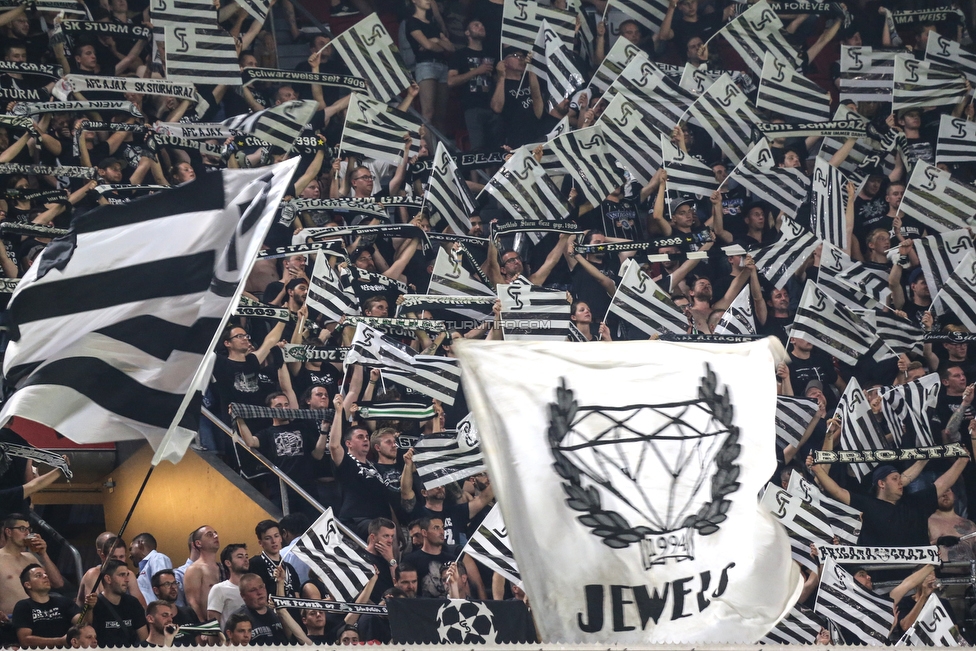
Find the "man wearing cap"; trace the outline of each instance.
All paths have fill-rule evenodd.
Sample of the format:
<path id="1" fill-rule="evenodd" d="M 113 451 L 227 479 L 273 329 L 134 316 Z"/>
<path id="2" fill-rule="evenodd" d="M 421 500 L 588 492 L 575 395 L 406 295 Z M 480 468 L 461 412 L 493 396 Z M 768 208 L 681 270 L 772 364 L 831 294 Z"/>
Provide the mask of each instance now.
<path id="1" fill-rule="evenodd" d="M 911 295 L 906 298 L 905 291 L 901 281 L 903 271 L 900 265 L 896 264 L 892 266 L 889 276 L 889 287 L 892 292 L 892 301 L 894 309 L 904 311 L 910 321 L 922 328 L 922 316 L 932 307 L 932 297 L 921 267 L 916 268 L 909 273 L 908 284 Z"/>
<path id="2" fill-rule="evenodd" d="M 791 346 L 789 350 L 791 383 L 796 391 L 804 390 L 810 382 L 815 380 L 820 383 L 820 390 L 823 391 L 825 386 L 837 387 L 838 391 L 843 391 L 846 387 L 846 383 L 839 379 L 831 357 L 806 340 L 790 337 Z M 831 398 L 835 397 L 831 391 Z"/>
<path id="3" fill-rule="evenodd" d="M 937 134 L 930 127 L 922 128 L 922 117 L 920 108 L 905 108 L 897 111 L 895 117 L 896 127 L 889 118 L 888 125 L 903 131 L 907 141 L 904 152 L 908 159 L 905 163 L 911 170 L 917 161 L 921 160 L 933 165 L 935 164 L 935 142 Z"/>
<path id="4" fill-rule="evenodd" d="M 534 73 L 528 72 L 528 83 L 523 84 L 522 79 L 526 65 L 527 57 L 525 52 L 508 46 L 503 52 L 503 60 L 496 65 L 496 77 L 494 90 L 490 102 L 490 109 L 501 116 L 500 132 L 504 134 L 505 144 L 513 148 L 535 141 L 540 134 L 541 122 L 545 109 L 541 90 L 538 79 Z"/>
<path id="5" fill-rule="evenodd" d="M 945 493 L 958 480 L 969 460 L 968 456 L 956 459 L 948 470 L 936 479 L 934 484 L 912 493 L 904 494 L 904 487 L 917 477 L 927 462 L 918 461 L 901 474 L 893 465 L 885 464 L 879 465 L 871 475 L 872 496 L 857 494 L 840 487 L 828 474 L 828 465 L 812 464 L 812 456 L 807 459 L 821 485 L 830 496 L 862 512 L 862 527 L 858 540 L 858 545 L 871 546 L 924 546 L 929 544 L 928 529 L 928 519 L 938 508 L 938 497 Z"/>
<path id="6" fill-rule="evenodd" d="M 874 166 L 863 171 L 868 177 L 855 199 L 854 234 L 856 240 L 852 244 L 853 248 L 852 257 L 856 257 L 858 253 L 866 251 L 868 247 L 866 236 L 876 228 L 887 227 L 884 218 L 889 209 L 881 190 L 887 179 L 879 166 Z"/>

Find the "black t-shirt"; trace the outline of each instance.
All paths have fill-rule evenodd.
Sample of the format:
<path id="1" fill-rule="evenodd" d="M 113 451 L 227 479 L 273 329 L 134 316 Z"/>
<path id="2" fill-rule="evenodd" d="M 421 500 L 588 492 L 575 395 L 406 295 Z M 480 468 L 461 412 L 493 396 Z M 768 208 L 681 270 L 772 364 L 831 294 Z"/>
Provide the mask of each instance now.
<path id="1" fill-rule="evenodd" d="M 365 518 L 389 517 L 389 491 L 375 468 L 370 463 L 362 464 L 347 453 L 344 453 L 341 463 L 336 466 L 335 475 L 340 484 L 342 501 L 339 513 L 340 520 L 345 522 Z"/>
<path id="2" fill-rule="evenodd" d="M 688 41 L 695 36 L 700 36 L 703 42 L 707 42 L 711 36 L 721 28 L 721 12 L 705 15 L 698 14 L 696 22 L 686 22 L 680 14 L 674 16 L 672 27 L 674 33 L 673 42 L 683 52 Z"/>
<path id="3" fill-rule="evenodd" d="M 338 385 L 341 380 L 342 374 L 331 362 L 322 362 L 319 370 L 310 369 L 306 363 L 302 365 L 297 375 L 292 378 L 292 385 L 296 395 L 300 396 L 310 387 L 317 384 L 325 385 L 330 395 L 335 395 L 337 391 Z"/>
<path id="4" fill-rule="evenodd" d="M 30 629 L 32 635 L 47 638 L 56 638 L 66 635 L 73 617 L 81 611 L 72 600 L 56 595 L 50 595 L 47 603 L 40 603 L 29 598 L 17 602 L 12 612 L 12 623 L 15 629 Z"/>
<path id="5" fill-rule="evenodd" d="M 249 559 L 249 571 L 261 577 L 269 594 L 274 595 L 277 588 L 273 570 L 279 565 L 263 553 Z M 301 584 L 300 578 L 293 566 L 289 563 L 281 561 L 285 571 L 284 589 L 287 596 L 291 596 L 299 592 Z"/>
<path id="6" fill-rule="evenodd" d="M 282 645 L 289 643 L 282 624 L 276 614 L 269 607 L 263 615 L 244 606 L 233 614 L 245 614 L 251 622 L 252 628 L 250 645 Z"/>
<path id="7" fill-rule="evenodd" d="M 463 75 L 479 67 L 486 62 L 491 63 L 492 71 L 486 74 L 474 76 L 458 88 L 463 109 L 481 108 L 488 109 L 494 88 L 494 69 L 498 59 L 498 52 L 485 49 L 475 50 L 469 47 L 465 47 L 456 51 L 451 68 Z"/>
<path id="8" fill-rule="evenodd" d="M 514 148 L 536 141 L 539 135 L 540 127 L 540 121 L 536 116 L 533 109 L 533 101 L 529 82 L 521 83 L 520 79 L 506 79 L 504 83 L 505 91 L 505 100 L 501 115 L 504 138 L 504 144 Z"/>
<path id="9" fill-rule="evenodd" d="M 451 505 L 445 504 L 442 511 L 435 511 L 423 506 L 419 506 L 413 515 L 414 518 L 431 517 L 441 518 L 444 524 L 445 544 L 449 546 L 462 544 L 462 536 L 466 535 L 467 526 L 469 521 L 469 508 L 468 503 Z"/>
<path id="10" fill-rule="evenodd" d="M 306 423 L 295 422 L 283 425 L 274 425 L 257 433 L 256 437 L 260 442 L 260 452 L 303 488 L 313 486 L 315 480 L 314 465 L 315 461 L 311 455 L 319 438 L 318 427 Z"/>
<path id="11" fill-rule="evenodd" d="M 609 308 L 611 297 L 604 288 L 581 264 L 576 264 L 571 273 L 571 293 L 574 299 L 585 302 L 589 307 L 594 320 L 594 326 L 598 325 L 597 320 L 603 318 Z M 611 274 L 604 273 L 616 283 L 618 279 Z"/>
<path id="12" fill-rule="evenodd" d="M 603 220 L 602 228 L 605 235 L 609 237 L 642 241 L 644 237 L 643 228 L 638 213 L 638 203 L 630 199 L 625 198 L 616 202 L 608 200 L 604 200 L 601 205 Z"/>
<path id="13" fill-rule="evenodd" d="M 862 527 L 858 540 L 858 545 L 869 546 L 923 546 L 929 544 L 928 529 L 928 517 L 938 509 L 937 493 L 933 484 L 915 493 L 905 493 L 896 505 L 872 497 L 850 492 L 850 505 L 863 513 Z"/>
<path id="14" fill-rule="evenodd" d="M 104 596 L 99 596 L 93 611 L 93 626 L 96 632 L 96 636 L 100 647 L 123 646 L 136 646 L 140 642 L 137 631 L 147 624 L 144 611 L 139 601 L 134 597 L 123 593 L 119 605 L 114 605 L 108 602 Z"/>
<path id="15" fill-rule="evenodd" d="M 263 405 L 260 382 L 258 376 L 262 369 L 260 363 L 255 355 L 248 354 L 244 362 L 234 361 L 223 355 L 216 355 L 213 374 L 216 381 L 216 388 L 221 400 L 222 412 L 226 411 L 226 406 L 233 402 Z"/>
<path id="16" fill-rule="evenodd" d="M 411 15 L 405 22 L 405 30 L 408 41 L 414 53 L 417 62 L 445 62 L 445 53 L 422 49 L 421 45 L 413 36 L 413 31 L 419 31 L 428 39 L 439 38 L 441 32 L 439 27 L 436 23 L 430 22 L 425 22 Z"/>
<path id="17" fill-rule="evenodd" d="M 823 384 L 825 396 L 830 398 L 831 394 L 828 387 L 837 381 L 837 373 L 831 357 L 817 348 L 810 350 L 810 359 L 800 359 L 791 353 L 789 366 L 791 383 L 795 395 L 803 396 L 808 383 L 813 380 L 818 380 Z"/>
<path id="18" fill-rule="evenodd" d="M 448 554 L 446 545 L 438 555 L 433 555 L 418 549 L 404 556 L 403 561 L 408 563 L 417 569 L 418 586 L 417 591 L 417 597 L 442 598 L 446 596 L 447 590 L 441 579 L 441 568 L 444 563 L 455 561 L 456 555 Z"/>
<path id="19" fill-rule="evenodd" d="M 176 616 L 173 621 L 179 626 L 188 625 L 197 625 L 201 623 L 198 617 L 191 607 L 178 607 Z M 196 633 L 180 631 L 174 639 L 173 646 L 196 646 Z"/>
<path id="20" fill-rule="evenodd" d="M 928 127 L 924 127 L 919 131 L 920 137 L 916 138 L 906 138 L 907 144 L 904 151 L 908 158 L 907 164 L 911 169 L 919 159 L 933 165 L 935 164 L 935 147 L 937 132 Z"/>
<path id="21" fill-rule="evenodd" d="M 491 2 L 490 0 L 475 0 L 471 17 L 481 21 L 485 28 L 486 35 L 483 44 L 483 50 L 495 56 L 500 56 L 500 42 L 503 20 L 504 4 Z"/>

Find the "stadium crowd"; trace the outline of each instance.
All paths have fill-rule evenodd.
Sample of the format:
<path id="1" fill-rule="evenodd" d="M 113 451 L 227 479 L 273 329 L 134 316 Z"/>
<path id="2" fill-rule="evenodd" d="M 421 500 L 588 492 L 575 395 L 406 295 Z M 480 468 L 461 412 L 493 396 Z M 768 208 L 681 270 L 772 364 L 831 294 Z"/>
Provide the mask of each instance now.
<path id="1" fill-rule="evenodd" d="M 520 588 L 460 551 L 495 503 L 490 479 L 483 471 L 446 486 L 423 487 L 410 446 L 428 435 L 454 430 L 469 413 L 461 390 L 451 406 L 386 380 L 377 368 L 327 359 L 285 360 L 284 343 L 336 351 L 348 348 L 355 329 L 306 305 L 314 254 L 256 261 L 244 294 L 257 303 L 288 309 L 289 321 L 235 317 L 223 333 L 205 406 L 222 425 L 202 419 L 199 446 L 216 452 L 269 498 L 289 507 L 283 520 L 257 522 L 253 541 L 225 541 L 208 525 L 189 532 L 186 562 L 161 555 L 152 532 L 140 532 L 127 542 L 106 531 L 94 543 L 100 561 L 71 590 L 27 516 L 30 495 L 59 479 L 58 470 L 39 475 L 25 459 L 8 459 L 0 476 L 0 640 L 6 647 L 183 646 L 198 644 L 390 643 L 390 626 L 383 617 L 275 607 L 268 595 L 334 600 L 320 577 L 294 554 L 294 545 L 320 514 L 315 506 L 282 484 L 243 448 L 255 449 L 362 539 L 375 573 L 357 601 L 380 604 L 391 598 L 528 599 Z M 438 133 L 453 135 L 461 151 L 509 153 L 525 145 L 541 161 L 540 143 L 566 118 L 572 130 L 594 125 L 609 102 L 589 85 L 567 98 L 548 98 L 546 84 L 525 67 L 530 53 L 500 44 L 504 2 L 492 0 L 411 0 L 408 7 L 377 0 L 333 0 L 323 16 L 337 34 L 375 10 L 399 43 L 415 79 L 397 108 L 418 110 L 429 126 L 415 154 L 406 135 L 400 165 L 339 155 L 349 91 L 309 84 L 197 85 L 207 109 L 200 114 L 188 99 L 125 93 L 134 108 L 96 113 L 25 111 L 21 91 L 52 92 L 59 81 L 0 68 L 0 93 L 7 117 L 30 115 L 34 124 L 24 129 L 0 118 L 0 165 L 23 165 L 25 172 L 3 174 L 2 223 L 68 229 L 73 216 L 228 167 L 261 166 L 293 156 L 302 157 L 288 199 L 422 197 Z M 976 560 L 976 528 L 967 505 L 976 502 L 976 467 L 966 459 L 878 466 L 860 482 L 845 466 L 804 464 L 811 451 L 837 447 L 842 425 L 832 415 L 852 378 L 867 391 L 874 421 L 892 447 L 898 447 L 883 417 L 878 387 L 897 386 L 937 372 L 939 402 L 925 414 L 939 442 L 961 442 L 973 454 L 976 342 L 935 341 L 877 363 L 868 356 L 850 366 L 791 331 L 805 283 L 819 278 L 820 247 L 777 288 L 751 255 L 779 241 L 784 217 L 810 228 L 810 201 L 788 216 L 731 179 L 708 197 L 670 192 L 663 168 L 644 185 L 620 170 L 620 186 L 598 203 L 589 203 L 568 176 L 555 182 L 580 232 L 487 238 L 490 227 L 513 219 L 485 192 L 471 216 L 463 268 L 473 280 L 479 272 L 493 285 L 523 282 L 567 293 L 571 321 L 582 342 L 647 338 L 609 311 L 623 264 L 630 257 L 688 319 L 688 335 L 709 335 L 746 286 L 757 334 L 779 337 L 791 359 L 776 370 L 780 395 L 808 399 L 818 407 L 801 440 L 777 450 L 781 465 L 774 482 L 786 484 L 793 470 L 864 514 L 859 544 L 884 546 L 941 544 L 945 560 Z M 935 165 L 941 115 L 974 121 L 972 90 L 959 104 L 892 111 L 890 103 L 861 101 L 848 107 L 879 128 L 903 133 L 907 144 L 867 170 L 847 209 L 848 256 L 888 280 L 891 313 L 927 333 L 967 333 L 962 319 L 948 311 L 937 313 L 914 244 L 934 231 L 899 210 L 912 167 L 919 161 Z M 457 243 L 352 233 L 341 240 L 346 260 L 332 257 L 365 317 L 445 318 L 452 331 L 402 333 L 395 339 L 416 351 L 450 358 L 456 339 L 501 339 L 504 326 L 499 302 L 483 321 L 462 321 L 440 312 L 397 313 L 400 296 L 427 293 L 439 248 L 458 255 Z M 838 100 L 840 46 L 901 47 L 920 58 L 935 33 L 973 49 L 974 3 L 949 4 L 949 21 L 915 23 L 892 32 L 885 17 L 894 11 L 932 8 L 924 0 L 854 1 L 830 13 L 784 14 L 785 37 L 805 55 L 802 72 Z M 719 0 L 670 0 L 660 30 L 651 34 L 636 20 L 608 20 L 605 0 L 586 0 L 581 7 L 574 61 L 588 80 L 618 38 L 628 40 L 655 63 L 746 70 L 735 51 L 710 38 L 735 14 L 736 3 Z M 124 35 L 62 36 L 55 14 L 13 4 L 0 14 L 3 62 L 61 65 L 64 73 L 155 78 L 165 74 L 156 44 Z M 287 152 L 244 136 L 200 141 L 211 148 L 159 143 L 152 129 L 85 130 L 84 120 L 151 127 L 158 123 L 213 123 L 296 99 L 314 99 L 318 106 L 300 145 Z M 241 8 L 229 1 L 219 8 L 222 26 L 237 38 L 240 67 L 276 67 L 273 38 Z M 287 247 L 303 228 L 380 225 L 384 221 L 341 208 L 305 210 L 272 226 L 265 248 Z M 288 0 L 281 0 L 292 38 L 308 40 L 309 58 L 297 70 L 350 74 L 327 34 L 305 25 Z M 0 270 L 8 281 L 21 277 L 53 239 L 41 229 L 29 231 L 3 231 Z M 682 122 L 671 133 L 673 145 L 709 168 L 718 183 L 736 168 L 702 127 Z M 922 602 L 937 587 L 931 568 L 912 574 L 895 589 L 894 640 L 911 626 Z M 775 165 L 812 175 L 821 138 L 771 139 Z M 143 0 L 88 2 L 93 20 L 116 25 L 151 25 L 150 7 Z M 425 402 L 435 408 L 432 420 L 361 418 L 360 403 Z M 699 235 L 697 242 L 623 252 L 576 252 L 576 246 L 653 241 L 674 235 Z M 335 410 L 333 419 L 231 416 L 231 404 L 281 409 Z M 387 223 L 411 224 L 431 233 L 431 216 L 418 205 L 387 208 Z M 29 166 L 94 168 L 91 179 L 29 173 Z M 937 165 L 964 184 L 976 181 L 976 161 Z M 496 164 L 469 171 L 468 188 L 477 195 Z M 818 573 L 808 570 L 803 603 L 815 601 Z M 72 101 L 119 100 L 118 93 L 75 93 Z M 217 620 L 220 635 L 182 629 Z M 755 95 L 756 82 L 747 73 L 737 77 L 744 93 Z M 869 572 L 858 570 L 855 579 L 872 589 Z M 646 257 L 672 253 L 666 262 Z"/>

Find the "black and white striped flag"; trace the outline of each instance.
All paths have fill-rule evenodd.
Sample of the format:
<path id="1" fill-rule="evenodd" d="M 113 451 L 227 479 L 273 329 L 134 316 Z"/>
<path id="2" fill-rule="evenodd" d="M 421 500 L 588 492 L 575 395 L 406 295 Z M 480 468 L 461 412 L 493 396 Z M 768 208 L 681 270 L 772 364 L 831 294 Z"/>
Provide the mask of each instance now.
<path id="1" fill-rule="evenodd" d="M 972 238 L 968 230 L 960 229 L 914 239 L 914 245 L 929 291 L 933 296 L 937 294 L 955 269 L 963 260 L 968 253 L 974 249 Z"/>
<path id="2" fill-rule="evenodd" d="M 328 591 L 337 601 L 346 602 L 355 601 L 374 573 L 372 561 L 366 560 L 364 543 L 342 525 L 334 515 L 330 506 L 299 539 L 292 548 L 292 552 L 322 581 Z"/>
<path id="3" fill-rule="evenodd" d="M 960 646 L 958 629 L 953 623 L 951 615 L 946 610 L 938 594 L 929 594 L 914 623 L 900 640 L 898 645 L 929 647 L 952 646 L 950 647 Z"/>
<path id="4" fill-rule="evenodd" d="M 705 92 L 718 79 L 707 70 L 702 67 L 697 67 L 687 62 L 683 69 L 682 74 L 679 80 L 679 86 L 697 96 Z"/>
<path id="5" fill-rule="evenodd" d="M 938 316 L 951 311 L 970 332 L 976 332 L 976 251 L 970 251 L 944 284 L 931 305 Z"/>
<path id="6" fill-rule="evenodd" d="M 600 205 L 606 197 L 623 184 L 622 172 L 617 169 L 613 151 L 600 125 L 596 125 L 562 134 L 549 142 L 556 155 L 576 182 L 586 199 L 593 205 Z"/>
<path id="7" fill-rule="evenodd" d="M 457 251 L 448 252 L 445 248 L 439 247 L 428 288 L 429 294 L 444 296 L 479 297 L 495 297 L 495 292 L 478 279 L 474 278 L 464 267 L 460 256 Z M 491 314 L 491 306 L 484 310 L 476 309 L 444 307 L 443 309 L 454 312 L 481 322 Z"/>
<path id="8" fill-rule="evenodd" d="M 550 290 L 528 284 L 497 284 L 497 293 L 501 303 L 502 330 L 505 340 L 517 340 L 540 341 L 551 340 L 564 341 L 568 335 L 570 320 L 570 306 L 565 292 Z"/>
<path id="9" fill-rule="evenodd" d="M 238 5 L 244 8 L 247 13 L 258 22 L 263 24 L 267 18 L 269 11 L 269 0 L 234 0 Z"/>
<path id="10" fill-rule="evenodd" d="M 613 314 L 649 336 L 665 333 L 685 334 L 688 330 L 688 318 L 657 285 L 654 281 L 649 278 L 632 259 L 627 259 L 621 267 L 621 280 L 612 299 L 608 314 Z"/>
<path id="11" fill-rule="evenodd" d="M 294 100 L 255 113 L 236 116 L 222 122 L 222 125 L 239 132 L 250 134 L 272 145 L 288 151 L 318 108 L 314 100 Z"/>
<path id="12" fill-rule="evenodd" d="M 617 94 L 622 94 L 637 106 L 645 122 L 662 133 L 669 135 L 688 109 L 696 100 L 697 96 L 681 87 L 657 66 L 640 57 L 634 57 L 611 85 L 606 94 L 606 99 L 615 98 Z"/>
<path id="13" fill-rule="evenodd" d="M 442 142 L 438 142 L 433 161 L 433 166 L 424 198 L 425 204 L 430 206 L 429 215 L 431 226 L 441 230 L 440 226 L 444 221 L 455 234 L 467 234 L 471 228 L 469 217 L 476 209 L 475 204 L 465 181 L 462 177 L 455 162 Z"/>
<path id="14" fill-rule="evenodd" d="M 209 27 L 189 25 L 169 27 L 165 29 L 165 48 L 166 78 L 171 80 L 199 84 L 221 84 L 235 86 L 241 85 L 241 74 L 234 37 L 216 25 Z"/>
<path id="15" fill-rule="evenodd" d="M 777 289 L 782 289 L 800 266 L 813 254 L 819 244 L 818 239 L 792 219 L 784 216 L 781 228 L 782 234 L 780 240 L 772 244 L 751 252 L 759 273 Z"/>
<path id="16" fill-rule="evenodd" d="M 802 339 L 847 364 L 855 365 L 858 359 L 872 349 L 877 340 L 876 335 L 867 331 L 860 319 L 849 310 L 826 295 L 813 281 L 808 279 L 806 283 L 791 331 L 789 336 Z"/>
<path id="17" fill-rule="evenodd" d="M 895 354 L 921 354 L 923 350 L 924 331 L 907 318 L 903 318 L 887 308 L 879 307 L 861 314 L 861 318 L 872 328 Z"/>
<path id="18" fill-rule="evenodd" d="M 835 411 L 835 416 L 841 419 L 840 449 L 853 451 L 864 450 L 881 450 L 887 447 L 884 436 L 873 416 L 869 401 L 855 377 L 851 377 Z M 859 481 L 870 474 L 876 463 L 849 463 L 853 473 Z"/>
<path id="19" fill-rule="evenodd" d="M 688 110 L 692 122 L 703 128 L 713 140 L 734 163 L 739 163 L 751 149 L 753 141 L 753 125 L 761 122 L 754 109 L 746 96 L 727 74 L 723 74 L 720 78 L 698 97 Z"/>
<path id="20" fill-rule="evenodd" d="M 782 22 L 765 0 L 759 0 L 747 10 L 724 26 L 716 35 L 723 35 L 726 40 L 741 57 L 752 73 L 759 76 L 763 73 L 764 57 L 767 52 L 793 69 L 799 68 L 804 61 L 797 49 L 788 43 L 784 35 Z"/>
<path id="21" fill-rule="evenodd" d="M 976 84 L 976 55 L 964 49 L 958 42 L 944 38 L 934 31 L 928 35 L 924 59 L 955 68 L 964 74 L 972 84 Z"/>
<path id="22" fill-rule="evenodd" d="M 662 134 L 660 139 L 662 152 L 664 156 L 664 166 L 667 171 L 667 188 L 669 193 L 672 191 L 704 197 L 710 197 L 711 193 L 718 188 L 718 183 L 711 169 L 687 153 L 672 145 L 669 136 Z"/>
<path id="23" fill-rule="evenodd" d="M 416 351 L 367 324 L 360 322 L 344 361 L 345 368 L 354 363 L 379 367 L 393 380 L 418 392 L 440 400 L 446 404 L 453 405 L 460 381 L 460 372 L 456 360 L 442 357 L 420 355 Z"/>
<path id="24" fill-rule="evenodd" d="M 886 303 L 890 291 L 886 273 L 866 266 L 862 263 L 855 261 L 843 251 L 825 241 L 822 251 L 817 283 L 827 295 L 850 308 L 859 308 L 874 309 Z M 856 292 L 846 291 L 845 286 Z"/>
<path id="25" fill-rule="evenodd" d="M 861 530 L 862 513 L 856 509 L 833 499 L 822 493 L 818 487 L 807 480 L 794 469 L 791 473 L 787 488 L 788 492 L 816 505 L 827 516 L 832 528 L 833 536 L 837 537 L 842 545 L 856 545 Z"/>
<path id="26" fill-rule="evenodd" d="M 419 153 L 421 123 L 409 116 L 363 95 L 354 93 L 350 97 L 340 145 L 340 155 L 354 155 L 364 159 L 382 160 L 398 165 L 404 155 L 404 134 L 411 134 L 411 154 Z"/>
<path id="27" fill-rule="evenodd" d="M 778 58 L 771 52 L 765 52 L 756 104 L 758 108 L 770 110 L 790 122 L 821 122 L 830 120 L 831 116 L 829 93 L 798 71 L 789 63 Z"/>
<path id="28" fill-rule="evenodd" d="M 967 228 L 971 219 L 976 213 L 976 186 L 964 184 L 952 178 L 951 174 L 921 160 L 917 160 L 898 209 L 906 215 L 915 218 L 932 231 L 938 233 Z"/>
<path id="29" fill-rule="evenodd" d="M 462 551 L 462 555 L 467 554 L 482 564 L 503 576 L 514 584 L 521 586 L 522 582 L 499 506 L 495 504 Z"/>
<path id="30" fill-rule="evenodd" d="M 569 212 L 569 208 L 559 191 L 543 167 L 533 156 L 525 146 L 517 149 L 485 186 L 485 191 L 494 197 L 501 207 L 515 218 L 525 220 L 538 219 L 556 221 L 565 219 Z"/>
<path id="31" fill-rule="evenodd" d="M 652 34 L 658 33 L 668 9 L 668 2 L 664 0 L 610 0 L 606 6 L 617 8 L 627 15 L 627 17 L 634 20 L 644 27 L 645 33 Z"/>
<path id="32" fill-rule="evenodd" d="M 967 97 L 967 79 L 961 72 L 952 67 L 926 60 L 920 61 L 909 54 L 902 54 L 895 57 L 894 73 L 893 110 L 897 111 L 901 109 L 953 105 Z"/>
<path id="33" fill-rule="evenodd" d="M 603 95 L 632 60 L 637 59 L 645 62 L 649 62 L 647 55 L 637 46 L 626 39 L 618 38 L 597 69 L 589 82 L 589 86 L 595 95 Z"/>
<path id="34" fill-rule="evenodd" d="M 819 546 L 832 544 L 832 529 L 826 516 L 814 505 L 774 484 L 768 484 L 760 501 L 761 506 L 771 513 L 786 529 L 791 543 L 791 555 L 800 565 L 811 571 L 818 571 L 818 562 L 811 556 L 810 549 L 811 544 Z"/>
<path id="35" fill-rule="evenodd" d="M 761 640 L 759 644 L 778 645 L 813 645 L 824 623 L 818 615 L 808 608 L 798 605 Z"/>
<path id="36" fill-rule="evenodd" d="M 367 82 L 370 95 L 378 101 L 388 102 L 398 97 L 401 92 L 410 86 L 411 78 L 400 57 L 398 48 L 379 19 L 377 13 L 373 13 L 333 39 L 331 43 L 353 74 Z"/>
<path id="37" fill-rule="evenodd" d="M 617 159 L 640 184 L 647 184 L 664 162 L 660 148 L 661 131 L 649 120 L 638 104 L 619 92 L 604 110 L 597 123 L 601 128 Z"/>
<path id="38" fill-rule="evenodd" d="M 844 181 L 840 170 L 832 166 L 825 160 L 818 157 L 815 162 L 812 185 L 813 191 L 813 204 L 811 212 L 811 224 L 813 232 L 818 238 L 841 249 L 846 249 L 848 245 L 848 236 L 845 224 L 845 198 Z"/>
<path id="39" fill-rule="evenodd" d="M 268 168 L 224 171 L 203 175 L 194 182 L 120 206 L 103 206 L 73 219 L 70 240 L 57 240 L 45 249 L 18 285 L 9 303 L 9 343 L 4 360 L 5 380 L 19 389 L 4 404 L 0 422 L 16 415 L 40 423 L 81 444 L 147 438 L 157 451 L 153 464 L 163 459 L 177 463 L 196 434 L 199 399 L 210 377 L 215 347 L 222 327 L 238 303 L 242 287 L 297 165 L 297 159 Z"/>
<path id="40" fill-rule="evenodd" d="M 888 176 L 895 168 L 895 152 L 883 150 L 881 143 L 865 136 L 857 139 L 854 146 L 837 167 L 858 186 L 865 180 L 867 167 L 880 166 L 883 174 Z M 834 137 L 827 136 L 823 140 L 817 156 L 829 161 L 844 146 L 844 141 Z M 837 108 L 833 121 L 854 121 L 861 125 L 867 125 L 867 121 L 855 111 L 842 104 Z"/>
<path id="41" fill-rule="evenodd" d="M 746 284 L 722 316 L 714 331 L 718 335 L 756 335 L 756 328 L 749 285 Z"/>
<path id="42" fill-rule="evenodd" d="M 576 14 L 569 11 L 564 11 L 548 6 L 543 6 L 532 0 L 505 0 L 503 8 L 501 36 L 500 42 L 502 50 L 506 47 L 513 47 L 526 52 L 531 52 L 543 21 L 546 20 L 559 38 L 568 43 L 572 43 L 575 35 Z"/>
<path id="43" fill-rule="evenodd" d="M 936 153 L 936 163 L 969 163 L 976 159 L 976 122 L 971 122 L 961 118 L 955 118 L 949 115 L 942 115 L 938 135 Z"/>
<path id="44" fill-rule="evenodd" d="M 358 314 L 359 301 L 355 293 L 351 290 L 342 287 L 335 269 L 331 266 L 329 257 L 320 253 L 316 258 L 309 284 L 306 301 L 309 306 L 323 314 L 328 321 L 338 321 L 344 316 Z"/>
<path id="45" fill-rule="evenodd" d="M 795 217 L 800 207 L 808 201 L 810 184 L 810 179 L 798 169 L 775 167 L 772 153 L 766 140 L 762 139 L 751 149 L 745 158 L 737 165 L 729 176 L 737 181 L 757 198 L 768 202 L 791 217 Z"/>
<path id="46" fill-rule="evenodd" d="M 206 0 L 150 0 L 150 11 L 154 31 L 161 38 L 163 29 L 196 26 L 212 28 L 217 26 L 218 15 L 213 3 Z"/>
<path id="47" fill-rule="evenodd" d="M 879 596 L 858 584 L 852 575 L 838 565 L 831 559 L 827 559 L 824 565 L 814 611 L 854 634 L 859 641 L 867 645 L 886 645 L 888 635 L 893 623 L 893 602 L 888 598 Z"/>
<path id="48" fill-rule="evenodd" d="M 560 120 L 546 136 L 545 140 L 542 144 L 543 148 L 541 160 L 539 161 L 546 173 L 554 177 L 558 180 L 568 171 L 555 153 L 551 145 L 551 141 L 555 138 L 570 131 L 571 127 L 569 123 L 568 114 Z M 528 151 L 534 151 L 536 146 L 526 146 Z"/>
<path id="49" fill-rule="evenodd" d="M 562 42 L 557 38 L 553 38 L 546 41 L 544 63 L 546 67 L 545 79 L 547 83 L 549 105 L 555 107 L 563 100 L 574 95 L 584 85 L 584 79 L 572 55 L 572 46 Z M 543 29 L 548 27 L 548 21 L 543 21 Z"/>
<path id="50" fill-rule="evenodd" d="M 931 373 L 906 384 L 880 388 L 879 394 L 882 400 L 882 413 L 895 442 L 896 447 L 919 447 L 936 445 L 928 414 L 929 410 L 937 406 L 941 383 L 937 373 Z M 903 445 L 906 436 L 914 434 L 914 444 L 910 446 Z"/>
<path id="51" fill-rule="evenodd" d="M 458 423 L 458 430 L 425 436 L 414 446 L 414 460 L 422 485 L 427 490 L 463 479 L 486 471 L 486 467 L 480 447 L 480 438 L 471 413 Z"/>
<path id="52" fill-rule="evenodd" d="M 778 448 L 782 449 L 790 445 L 797 446 L 807 428 L 817 414 L 819 406 L 815 400 L 784 396 L 777 396 L 776 424 Z"/>
<path id="53" fill-rule="evenodd" d="M 890 102 L 894 84 L 895 56 L 905 50 L 897 49 L 886 50 L 864 46 L 850 46 L 842 45 L 840 63 L 841 74 L 839 79 L 840 89 L 840 99 L 842 103 L 848 101 L 858 102 L 865 101 Z"/>

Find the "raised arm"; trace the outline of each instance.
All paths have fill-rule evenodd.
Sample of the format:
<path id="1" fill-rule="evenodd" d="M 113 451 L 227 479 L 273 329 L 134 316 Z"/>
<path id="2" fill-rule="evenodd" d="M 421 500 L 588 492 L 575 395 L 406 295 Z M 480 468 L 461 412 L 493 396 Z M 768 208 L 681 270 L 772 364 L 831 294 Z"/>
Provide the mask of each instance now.
<path id="1" fill-rule="evenodd" d="M 337 467 L 343 461 L 345 454 L 342 445 L 343 405 L 343 396 L 337 393 L 333 400 L 335 412 L 330 432 L 328 445 L 331 459 Z"/>
<path id="2" fill-rule="evenodd" d="M 251 353 L 256 356 L 259 362 L 263 362 L 280 340 L 284 330 L 285 322 L 281 321 L 274 326 L 262 342 L 261 347 Z"/>
<path id="3" fill-rule="evenodd" d="M 539 269 L 529 276 L 529 281 L 536 285 L 542 285 L 546 280 L 559 261 L 565 249 L 570 236 L 569 234 L 561 234 L 557 242 L 546 258 L 544 262 Z"/>

